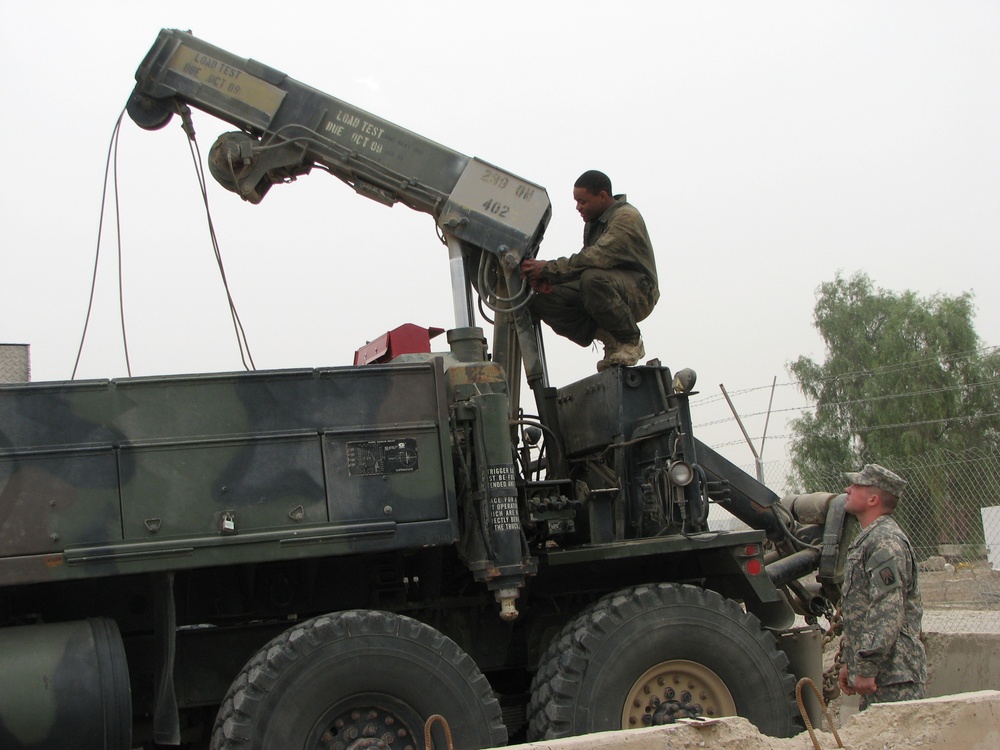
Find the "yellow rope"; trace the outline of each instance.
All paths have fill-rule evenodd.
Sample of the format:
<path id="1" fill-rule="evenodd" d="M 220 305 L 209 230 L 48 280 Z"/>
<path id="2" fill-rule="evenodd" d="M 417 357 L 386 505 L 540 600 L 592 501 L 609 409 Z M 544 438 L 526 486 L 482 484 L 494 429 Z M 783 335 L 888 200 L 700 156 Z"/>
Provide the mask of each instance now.
<path id="1" fill-rule="evenodd" d="M 446 737 L 448 750 L 454 750 L 450 728 L 445 718 L 442 715 L 436 714 L 429 717 L 426 721 L 424 730 L 425 750 L 433 750 L 433 746 L 431 736 L 431 730 L 432 726 L 436 721 L 442 723 Z"/>
<path id="2" fill-rule="evenodd" d="M 826 704 L 814 682 L 808 678 L 801 678 L 796 686 L 796 698 L 800 713 L 806 725 L 807 730 L 814 746 L 815 750 L 821 750 L 820 746 L 817 740 L 810 720 L 802 699 L 802 688 L 804 684 L 808 684 L 812 689 L 821 707 L 833 734 L 837 741 L 837 748 L 845 748 L 834 725 Z"/>

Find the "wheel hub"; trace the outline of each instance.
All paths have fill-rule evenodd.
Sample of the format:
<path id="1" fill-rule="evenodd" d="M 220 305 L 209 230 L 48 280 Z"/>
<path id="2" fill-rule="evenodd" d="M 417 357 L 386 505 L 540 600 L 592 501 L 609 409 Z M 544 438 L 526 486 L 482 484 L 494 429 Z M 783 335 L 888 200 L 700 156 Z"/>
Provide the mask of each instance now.
<path id="1" fill-rule="evenodd" d="M 686 660 L 670 660 L 661 663 L 648 670 L 635 682 L 627 695 L 622 714 L 622 729 L 638 728 L 674 722 L 679 718 L 701 716 L 712 718 L 736 714 L 736 707 L 730 691 L 714 671 L 698 663 Z"/>
<path id="2" fill-rule="evenodd" d="M 334 716 L 330 722 L 324 722 L 324 728 L 314 746 L 319 750 L 367 750 L 373 748 L 380 750 L 416 750 L 418 743 L 406 721 L 391 711 L 375 706 L 353 707 Z"/>

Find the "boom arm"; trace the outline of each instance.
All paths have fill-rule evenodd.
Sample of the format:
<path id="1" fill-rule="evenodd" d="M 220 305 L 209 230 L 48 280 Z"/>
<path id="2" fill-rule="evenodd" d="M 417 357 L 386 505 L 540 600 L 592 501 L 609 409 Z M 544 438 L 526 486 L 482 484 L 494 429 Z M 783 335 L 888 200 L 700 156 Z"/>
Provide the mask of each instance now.
<path id="1" fill-rule="evenodd" d="M 346 182 L 360 194 L 390 206 L 398 202 L 432 215 L 446 238 L 453 263 L 453 281 L 457 326 L 471 325 L 466 264 L 479 262 L 482 251 L 498 257 L 512 279 L 521 259 L 535 255 L 552 211 L 545 189 L 480 160 L 470 158 L 298 82 L 276 70 L 253 60 L 240 58 L 182 31 L 164 29 L 136 73 L 137 84 L 127 107 L 131 118 L 144 129 L 158 129 L 186 104 L 209 113 L 240 128 L 240 132 L 222 135 L 212 148 L 209 169 L 220 183 L 250 202 L 259 203 L 273 183 L 288 181 L 318 165 Z M 461 261 L 462 273 L 454 269 Z"/>

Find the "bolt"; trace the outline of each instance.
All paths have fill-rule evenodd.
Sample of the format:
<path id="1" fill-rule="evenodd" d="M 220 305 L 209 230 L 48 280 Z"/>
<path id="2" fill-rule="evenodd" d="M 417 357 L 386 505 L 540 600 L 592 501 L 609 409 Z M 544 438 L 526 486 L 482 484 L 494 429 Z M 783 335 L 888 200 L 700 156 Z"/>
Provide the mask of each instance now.
<path id="1" fill-rule="evenodd" d="M 637 699 L 635 699 L 633 703 L 633 706 L 636 708 L 640 708 L 641 706 L 641 701 L 640 701 Z"/>
<path id="2" fill-rule="evenodd" d="M 348 739 L 353 741 L 359 737 L 359 730 L 355 727 L 351 727 L 346 730 L 345 735 Z"/>
<path id="3" fill-rule="evenodd" d="M 650 694 L 651 690 L 649 686 L 647 685 L 648 686 L 644 686 L 643 691 L 646 694 Z"/>

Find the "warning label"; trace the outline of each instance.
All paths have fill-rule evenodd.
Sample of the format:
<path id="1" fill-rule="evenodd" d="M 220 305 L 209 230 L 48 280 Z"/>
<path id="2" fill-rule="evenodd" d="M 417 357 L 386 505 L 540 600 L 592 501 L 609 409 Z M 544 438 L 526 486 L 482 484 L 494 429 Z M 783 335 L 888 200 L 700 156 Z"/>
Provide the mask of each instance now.
<path id="1" fill-rule="evenodd" d="M 347 443 L 347 461 L 350 476 L 369 476 L 413 472 L 418 469 L 418 461 L 417 442 L 415 438 L 398 438 L 389 440 L 360 441 Z"/>

